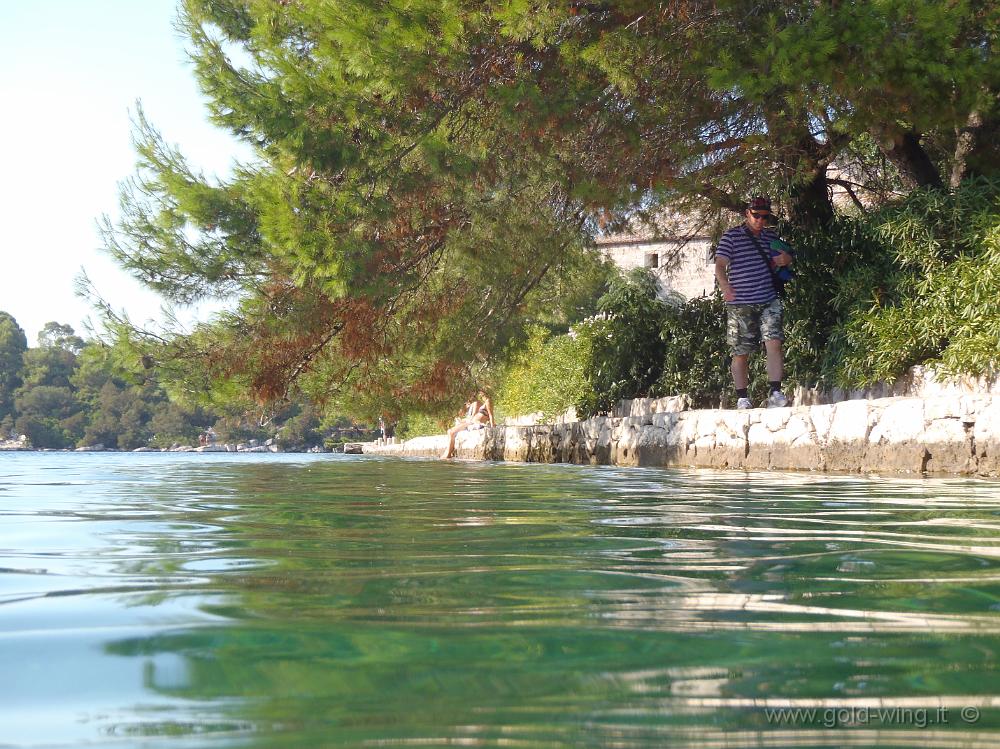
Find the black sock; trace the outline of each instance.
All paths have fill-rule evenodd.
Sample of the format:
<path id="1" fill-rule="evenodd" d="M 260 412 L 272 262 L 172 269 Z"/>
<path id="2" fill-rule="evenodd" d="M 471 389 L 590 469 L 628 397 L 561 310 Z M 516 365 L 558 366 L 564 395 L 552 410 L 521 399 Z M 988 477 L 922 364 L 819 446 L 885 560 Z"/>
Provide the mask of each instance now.
<path id="1" fill-rule="evenodd" d="M 738 398 L 748 398 L 748 388 L 737 388 L 736 393 Z"/>
<path id="2" fill-rule="evenodd" d="M 777 381 L 770 381 L 770 394 L 781 390 L 781 380 Z"/>

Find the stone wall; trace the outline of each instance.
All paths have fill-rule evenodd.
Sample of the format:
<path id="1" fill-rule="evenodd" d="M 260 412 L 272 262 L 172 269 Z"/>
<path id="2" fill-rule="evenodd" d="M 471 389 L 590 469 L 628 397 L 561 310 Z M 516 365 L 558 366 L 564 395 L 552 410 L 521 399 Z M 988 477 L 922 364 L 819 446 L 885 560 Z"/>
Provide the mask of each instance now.
<path id="1" fill-rule="evenodd" d="M 932 366 L 917 365 L 910 368 L 907 373 L 891 383 L 880 383 L 864 390 L 846 390 L 839 388 L 827 390 L 796 388 L 793 394 L 795 404 L 808 405 L 834 403 L 847 400 L 883 398 L 892 396 L 933 397 L 958 397 L 966 395 L 985 395 L 1000 396 L 1000 376 L 995 374 L 976 377 L 970 376 L 948 376 L 939 372 Z"/>
<path id="2" fill-rule="evenodd" d="M 923 473 L 1000 476 L 1000 396 L 975 393 L 924 397 L 894 397 L 777 409 L 723 410 L 686 410 L 684 399 L 660 399 L 660 403 L 631 401 L 628 415 L 597 417 L 583 421 L 529 426 L 505 426 L 457 435 L 457 457 L 468 459 L 642 466 L 829 471 L 860 473 Z M 436 435 L 387 446 L 365 445 L 365 453 L 407 456 L 437 457 L 445 449 L 446 437 Z"/>

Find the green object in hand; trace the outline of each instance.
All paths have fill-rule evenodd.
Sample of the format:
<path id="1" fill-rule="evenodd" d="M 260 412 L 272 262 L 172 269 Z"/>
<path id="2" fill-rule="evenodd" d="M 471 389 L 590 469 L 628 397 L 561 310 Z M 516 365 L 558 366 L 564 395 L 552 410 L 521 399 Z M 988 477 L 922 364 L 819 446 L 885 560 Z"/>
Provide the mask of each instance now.
<path id="1" fill-rule="evenodd" d="M 774 275 L 782 286 L 786 283 L 791 280 L 794 275 L 794 271 L 787 266 L 778 266 L 774 268 Z M 769 247 L 772 253 L 776 253 L 785 252 L 792 255 L 792 247 L 787 243 L 780 239 L 776 239 L 771 240 Z"/>

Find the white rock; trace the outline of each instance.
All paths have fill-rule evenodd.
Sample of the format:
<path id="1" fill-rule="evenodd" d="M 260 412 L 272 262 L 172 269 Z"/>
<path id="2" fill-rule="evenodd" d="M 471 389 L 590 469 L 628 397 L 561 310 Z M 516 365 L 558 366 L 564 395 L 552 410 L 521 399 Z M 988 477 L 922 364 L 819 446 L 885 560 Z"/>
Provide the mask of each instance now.
<path id="1" fill-rule="evenodd" d="M 864 400 L 842 401 L 834 405 L 833 415 L 828 434 L 828 441 L 853 442 L 862 442 L 866 439 L 870 422 L 873 416 L 873 409 L 870 401 Z"/>
<path id="2" fill-rule="evenodd" d="M 679 413 L 675 412 L 660 412 L 662 413 L 657 413 L 652 416 L 652 425 L 655 427 L 665 429 L 671 429 L 677 424 L 679 417 Z"/>
<path id="3" fill-rule="evenodd" d="M 928 422 L 939 419 L 960 418 L 970 413 L 970 403 L 968 397 L 933 397 L 924 399 L 924 419 Z"/>
<path id="4" fill-rule="evenodd" d="M 757 422 L 750 425 L 748 430 L 747 441 L 754 446 L 769 446 L 775 444 L 775 433 L 767 427 L 766 423 Z"/>
<path id="5" fill-rule="evenodd" d="M 788 444 L 806 443 L 810 443 L 814 442 L 811 425 L 807 415 L 796 410 L 790 416 L 783 432 L 784 441 Z"/>
<path id="6" fill-rule="evenodd" d="M 761 424 L 767 429 L 772 432 L 776 432 L 785 428 L 789 421 L 792 415 L 792 409 L 786 408 L 773 408 L 764 410 L 759 416 Z"/>
<path id="7" fill-rule="evenodd" d="M 925 425 L 924 412 L 924 400 L 917 398 L 901 398 L 890 400 L 881 412 L 876 414 L 878 421 L 872 428 L 868 441 L 873 444 L 884 442 L 892 444 L 915 441 L 919 439 L 923 433 Z"/>
<path id="8" fill-rule="evenodd" d="M 1000 440 L 1000 399 L 985 407 L 978 413 L 974 428 L 974 437 L 977 443 L 985 443 L 990 442 L 997 444 Z"/>
<path id="9" fill-rule="evenodd" d="M 836 406 L 833 404 L 813 406 L 808 409 L 808 417 L 812 424 L 813 430 L 815 432 L 817 441 L 821 443 L 828 441 L 830 428 L 832 424 L 834 412 Z"/>
<path id="10" fill-rule="evenodd" d="M 922 437 L 924 444 L 940 444 L 951 443 L 960 444 L 965 443 L 967 436 L 965 427 L 960 419 L 937 419 L 926 424 Z"/>

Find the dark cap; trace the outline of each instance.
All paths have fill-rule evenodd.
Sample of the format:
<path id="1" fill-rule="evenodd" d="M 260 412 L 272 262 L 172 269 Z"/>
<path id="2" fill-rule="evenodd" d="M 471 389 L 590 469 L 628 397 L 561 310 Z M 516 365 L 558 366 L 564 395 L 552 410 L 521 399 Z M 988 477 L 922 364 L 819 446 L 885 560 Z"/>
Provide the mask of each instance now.
<path id="1" fill-rule="evenodd" d="M 747 210 L 756 211 L 771 211 L 771 199 L 765 196 L 756 196 L 751 198 L 748 205 Z"/>

